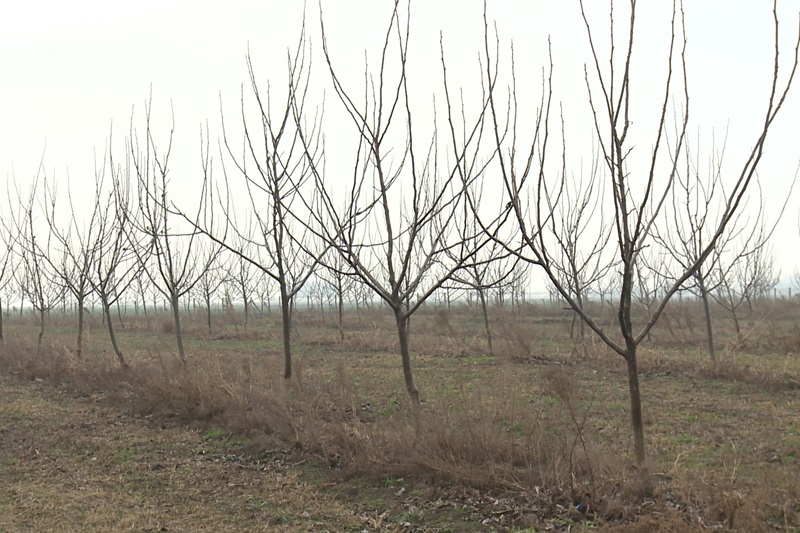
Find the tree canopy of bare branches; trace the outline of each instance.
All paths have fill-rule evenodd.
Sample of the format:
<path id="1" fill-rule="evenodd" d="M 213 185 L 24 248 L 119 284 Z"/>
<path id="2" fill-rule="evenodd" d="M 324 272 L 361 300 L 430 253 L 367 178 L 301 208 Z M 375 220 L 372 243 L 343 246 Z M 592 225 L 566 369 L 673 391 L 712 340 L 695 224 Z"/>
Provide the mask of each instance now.
<path id="1" fill-rule="evenodd" d="M 468 261 L 477 248 L 462 246 L 463 239 L 453 230 L 454 224 L 463 224 L 464 191 L 484 172 L 486 166 L 477 157 L 484 130 L 484 108 L 480 107 L 474 118 L 468 119 L 449 107 L 447 121 L 440 124 L 436 116 L 432 117 L 429 137 L 420 140 L 418 126 L 421 114 L 415 112 L 410 96 L 408 61 L 410 12 L 406 3 L 395 1 L 382 41 L 382 48 L 375 63 L 366 60 L 361 87 L 343 78 L 327 37 L 323 14 L 320 10 L 323 51 L 335 94 L 350 121 L 350 132 L 356 139 L 346 167 L 333 169 L 325 166 L 317 155 L 321 149 L 303 132 L 302 139 L 319 194 L 310 210 L 314 217 L 310 228 L 344 260 L 348 275 L 358 278 L 391 309 L 396 325 L 405 383 L 416 416 L 420 406 L 419 393 L 412 371 L 409 336 L 409 320 L 422 304 Z M 453 142 L 446 148 L 439 130 L 440 126 L 451 130 Z M 446 64 L 442 53 L 442 69 L 446 91 Z M 345 187 L 341 181 L 341 175 L 352 176 Z M 337 268 L 329 261 L 328 268 Z"/>
<path id="2" fill-rule="evenodd" d="M 554 129 L 553 61 L 544 72 L 542 98 L 534 122 L 533 140 L 520 151 L 516 80 L 512 68 L 511 95 L 504 103 L 498 90 L 489 91 L 489 103 L 498 153 L 497 164 L 508 198 L 514 242 L 505 242 L 508 250 L 518 250 L 521 258 L 539 266 L 556 289 L 594 333 L 624 359 L 627 368 L 631 418 L 637 462 L 644 461 L 646 454 L 636 349 L 657 322 L 670 298 L 693 276 L 716 247 L 725 230 L 742 207 L 763 155 L 769 130 L 781 110 L 794 80 L 800 34 L 786 75 L 780 58 L 777 7 L 773 5 L 774 33 L 774 73 L 764 107 L 762 125 L 752 135 L 751 150 L 742 156 L 737 172 L 725 181 L 725 188 L 719 190 L 721 208 L 713 219 L 707 221 L 708 236 L 652 307 L 652 312 L 644 323 L 637 323 L 632 314 L 634 290 L 643 252 L 655 243 L 653 230 L 675 185 L 679 162 L 686 149 L 686 134 L 689 123 L 689 93 L 686 69 L 687 44 L 682 3 L 674 3 L 666 57 L 648 60 L 648 69 L 661 64 L 664 80 L 660 96 L 653 101 L 651 114 L 634 115 L 638 108 L 632 103 L 635 93 L 637 41 L 637 3 L 633 0 L 626 6 L 612 5 L 608 22 L 610 46 L 601 47 L 597 24 L 587 14 L 585 2 L 580 2 L 589 50 L 589 62 L 585 70 L 588 103 L 607 176 L 604 183 L 614 204 L 603 224 L 610 224 L 617 257 L 614 266 L 621 284 L 615 296 L 617 312 L 616 334 L 582 306 L 560 273 L 569 269 L 564 260 L 575 253 L 554 235 L 551 223 L 556 203 L 564 200 L 559 194 L 564 175 L 552 170 L 562 165 L 552 162 L 556 135 Z M 488 60 L 484 75 L 485 84 L 491 88 L 496 74 Z M 489 27 L 486 23 L 485 54 L 492 58 Z M 488 222 L 483 224 L 490 232 L 496 232 Z M 515 245 L 521 237 L 523 244 L 521 249 Z"/>

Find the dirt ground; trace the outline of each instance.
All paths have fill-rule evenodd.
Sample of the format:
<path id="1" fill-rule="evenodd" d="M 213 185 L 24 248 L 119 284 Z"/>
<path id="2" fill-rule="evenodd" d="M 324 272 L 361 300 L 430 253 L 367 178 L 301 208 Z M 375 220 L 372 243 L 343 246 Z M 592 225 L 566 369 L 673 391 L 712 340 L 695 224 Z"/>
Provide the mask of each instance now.
<path id="1" fill-rule="evenodd" d="M 278 461 L 242 460 L 227 442 L 208 438 L 186 428 L 162 426 L 143 417 L 131 417 L 92 398 L 73 398 L 42 383 L 23 383 L 3 376 L 0 383 L 0 531 L 161 531 L 168 532 L 231 531 L 330 531 L 357 530 L 362 524 L 358 516 L 330 495 L 321 494 L 302 481 L 294 470 Z"/>
<path id="2" fill-rule="evenodd" d="M 44 380 L 22 381 L 16 377 L 0 376 L 0 532 L 113 531 L 164 532 L 241 531 L 420 531 L 445 532 L 508 530 L 495 524 L 506 511 L 499 499 L 458 487 L 452 491 L 413 485 L 412 481 L 394 478 L 378 483 L 357 479 L 341 479 L 303 454 L 280 448 L 254 454 L 245 441 L 220 430 L 198 430 L 161 418 L 128 413 L 99 396 L 87 397 L 67 392 Z"/>

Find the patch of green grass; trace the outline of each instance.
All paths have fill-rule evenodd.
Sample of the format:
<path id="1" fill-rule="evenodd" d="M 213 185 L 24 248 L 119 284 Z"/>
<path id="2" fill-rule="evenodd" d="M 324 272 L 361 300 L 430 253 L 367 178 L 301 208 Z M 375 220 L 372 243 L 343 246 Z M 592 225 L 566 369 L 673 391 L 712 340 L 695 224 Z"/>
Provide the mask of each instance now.
<path id="1" fill-rule="evenodd" d="M 227 433 L 226 431 L 220 428 L 216 428 L 211 430 L 202 436 L 202 439 L 205 441 L 217 440 L 226 435 Z"/>
<path id="2" fill-rule="evenodd" d="M 681 434 L 674 437 L 674 442 L 681 444 L 687 444 L 691 445 L 697 443 L 697 438 L 691 435 L 685 434 Z"/>
<path id="3" fill-rule="evenodd" d="M 516 437 L 522 437 L 526 435 L 526 431 L 524 426 L 522 422 L 518 420 L 514 422 L 503 420 L 499 423 L 505 430 Z"/>
<path id="4" fill-rule="evenodd" d="M 124 448 L 115 451 L 113 456 L 116 461 L 125 462 L 129 462 L 134 460 L 137 455 L 135 451 L 129 448 Z"/>
<path id="5" fill-rule="evenodd" d="M 411 506 L 403 512 L 398 515 L 395 521 L 405 525 L 405 524 L 409 524 L 412 526 L 418 526 L 423 523 L 425 516 L 425 510 L 414 506 Z"/>
<path id="6" fill-rule="evenodd" d="M 557 399 L 551 396 L 545 396 L 541 398 L 543 404 L 549 406 L 553 406 L 558 404 L 559 403 Z"/>
<path id="7" fill-rule="evenodd" d="M 381 485 L 388 488 L 393 487 L 399 483 L 402 479 L 403 478 L 398 478 L 390 476 L 387 476 L 382 480 Z"/>

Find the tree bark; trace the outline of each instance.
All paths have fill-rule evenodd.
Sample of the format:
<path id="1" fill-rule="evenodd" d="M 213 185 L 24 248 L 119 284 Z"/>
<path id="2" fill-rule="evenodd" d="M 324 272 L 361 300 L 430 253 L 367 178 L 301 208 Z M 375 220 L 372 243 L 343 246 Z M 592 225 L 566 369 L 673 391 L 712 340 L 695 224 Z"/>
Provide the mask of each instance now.
<path id="1" fill-rule="evenodd" d="M 343 344 L 345 338 L 343 326 L 343 289 L 341 279 L 339 279 L 337 285 L 337 296 L 338 318 L 338 327 L 340 336 L 340 340 Z M 2 338 L 1 323 L 0 325 L 0 339 Z"/>
<path id="2" fill-rule="evenodd" d="M 116 307 L 119 323 L 120 321 L 120 327 L 125 330 L 125 326 L 124 322 L 121 308 L 120 299 L 117 299 L 116 303 Z"/>
<path id="3" fill-rule="evenodd" d="M 244 331 L 248 331 L 247 330 L 249 319 L 249 307 L 248 303 L 249 299 L 249 293 L 245 284 L 246 283 L 241 283 L 241 287 L 240 287 L 243 299 L 244 305 L 243 315 L 244 321 Z"/>
<path id="4" fill-rule="evenodd" d="M 706 326 L 707 340 L 708 350 L 712 363 L 716 364 L 716 355 L 713 334 L 713 330 L 708 291 L 707 291 L 704 280 L 700 277 L 699 282 L 699 287 L 704 310 L 704 314 Z"/>
<path id="5" fill-rule="evenodd" d="M 488 308 L 485 295 L 485 291 L 482 288 L 477 291 L 478 292 L 481 304 L 485 330 L 486 334 L 489 353 L 490 356 L 494 356 L 493 346 L 493 342 L 491 332 L 490 324 L 488 314 Z"/>
<path id="6" fill-rule="evenodd" d="M 171 305 L 173 312 L 176 338 L 181 362 L 185 365 L 186 363 L 186 359 L 182 335 L 179 302 L 178 295 L 174 292 L 171 296 Z"/>
<path id="7" fill-rule="evenodd" d="M 282 318 L 283 341 L 284 355 L 284 378 L 289 380 L 292 376 L 292 362 L 291 339 L 291 304 L 285 284 L 281 279 L 280 286 L 280 291 Z"/>
<path id="8" fill-rule="evenodd" d="M 44 330 L 45 328 L 44 324 L 45 318 L 45 311 L 42 305 L 39 310 L 39 330 L 37 340 L 37 355 L 41 354 L 41 347 L 44 334 Z"/>
<path id="9" fill-rule="evenodd" d="M 211 303 L 210 294 L 205 294 L 206 314 L 208 331 L 209 335 L 212 333 L 212 318 Z"/>
<path id="10" fill-rule="evenodd" d="M 629 389 L 631 421 L 634 437 L 635 453 L 637 464 L 642 464 L 646 457 L 645 448 L 644 429 L 638 376 L 637 359 L 637 348 L 635 344 L 628 344 L 625 358 L 627 365 Z"/>
<path id="11" fill-rule="evenodd" d="M 105 299 L 102 303 L 104 313 L 111 342 L 116 356 L 120 364 L 123 369 L 128 368 L 128 365 L 124 358 L 124 356 L 118 345 L 112 321 L 110 304 Z"/>
<path id="12" fill-rule="evenodd" d="M 400 347 L 405 384 L 412 403 L 412 411 L 415 421 L 418 426 L 420 419 L 420 403 L 419 392 L 414 380 L 412 370 L 410 357 L 408 327 L 407 320 L 402 314 L 402 310 L 398 308 L 395 311 L 395 315 Z"/>
<path id="13" fill-rule="evenodd" d="M 83 305 L 84 301 L 84 297 L 79 297 L 77 302 L 78 324 L 78 329 L 76 343 L 76 355 L 79 360 L 82 356 L 82 347 L 84 328 L 84 307 Z"/>
<path id="14" fill-rule="evenodd" d="M 741 329 L 736 308 L 732 308 L 731 312 L 735 330 L 737 337 L 738 342 L 740 346 L 744 343 L 743 337 L 741 333 Z"/>

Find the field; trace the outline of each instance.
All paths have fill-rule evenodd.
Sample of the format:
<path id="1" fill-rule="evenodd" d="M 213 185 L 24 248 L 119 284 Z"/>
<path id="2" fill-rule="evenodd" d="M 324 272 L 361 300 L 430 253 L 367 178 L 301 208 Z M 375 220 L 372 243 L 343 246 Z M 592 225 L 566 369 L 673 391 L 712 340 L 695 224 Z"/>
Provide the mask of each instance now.
<path id="1" fill-rule="evenodd" d="M 209 333 L 202 313 L 185 313 L 187 365 L 178 362 L 171 322 L 167 316 L 126 316 L 117 334 L 131 368 L 119 369 L 99 315 L 88 318 L 83 357 L 74 357 L 75 317 L 55 311 L 49 316 L 42 350 L 37 356 L 35 319 L 6 316 L 0 360 L 0 529 L 6 531 L 689 531 L 711 529 L 750 531 L 800 531 L 800 302 L 758 301 L 744 323 L 742 342 L 733 335 L 723 311 L 715 309 L 716 364 L 705 353 L 701 309 L 692 301 L 673 304 L 639 354 L 648 460 L 639 467 L 633 461 L 625 364 L 589 335 L 581 342 L 571 314 L 556 304 L 493 307 L 494 355 L 488 355 L 481 316 L 468 306 L 426 306 L 411 321 L 412 362 L 422 398 L 422 419 L 416 427 L 404 386 L 396 335 L 389 312 L 379 306 L 346 310 L 342 340 L 335 313 L 328 309 L 297 309 L 294 318 L 294 378 L 283 380 L 279 314 L 252 315 L 245 330 L 240 313 L 216 314 Z"/>

